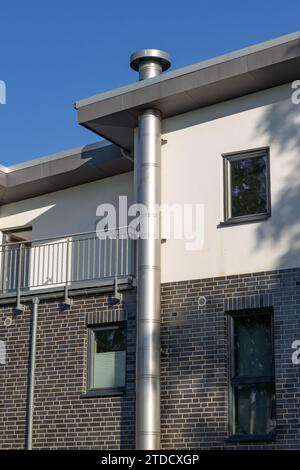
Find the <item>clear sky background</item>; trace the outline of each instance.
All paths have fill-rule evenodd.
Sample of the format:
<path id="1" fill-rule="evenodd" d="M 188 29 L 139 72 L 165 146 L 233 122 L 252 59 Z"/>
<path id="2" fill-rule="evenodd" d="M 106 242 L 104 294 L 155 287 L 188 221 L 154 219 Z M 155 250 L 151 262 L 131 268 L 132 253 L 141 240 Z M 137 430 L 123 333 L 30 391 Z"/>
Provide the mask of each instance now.
<path id="1" fill-rule="evenodd" d="M 76 123 L 76 113 L 72 106 L 76 100 L 131 83 L 138 79 L 137 74 L 129 68 L 129 55 L 135 50 L 142 48 L 159 48 L 168 51 L 172 58 L 172 68 L 177 68 L 279 36 L 300 30 L 300 0 L 294 0 L 220 0 L 216 1 L 190 0 L 83 0 L 13 0 L 5 2 L 1 0 L 0 5 L 0 79 L 7 83 L 7 105 L 0 105 L 0 164 L 8 165 L 90 143 L 100 139 Z"/>

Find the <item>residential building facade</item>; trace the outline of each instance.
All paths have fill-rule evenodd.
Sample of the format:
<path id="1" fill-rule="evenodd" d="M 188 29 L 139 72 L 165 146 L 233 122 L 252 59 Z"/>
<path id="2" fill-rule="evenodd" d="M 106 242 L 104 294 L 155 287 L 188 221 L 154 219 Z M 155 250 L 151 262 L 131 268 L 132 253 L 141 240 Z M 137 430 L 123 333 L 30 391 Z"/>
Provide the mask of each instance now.
<path id="1" fill-rule="evenodd" d="M 0 367 L 0 447 L 5 449 L 130 449 L 145 446 L 149 435 L 158 440 L 162 449 L 199 448 L 199 449 L 300 449 L 300 366 L 296 349 L 300 347 L 300 105 L 295 97 L 296 81 L 300 70 L 300 32 L 178 70 L 142 79 L 138 83 L 75 103 L 80 123 L 106 140 L 93 145 L 5 168 L 0 168 L 1 185 L 0 230 L 3 237 L 0 254 L 0 337 L 2 350 Z M 145 192 L 141 182 L 142 170 L 136 171 L 140 157 L 144 165 L 160 167 L 157 198 L 166 209 L 161 215 L 158 307 L 149 306 L 149 319 L 144 300 L 155 296 L 155 288 L 148 290 L 142 255 L 137 247 L 142 242 L 130 236 L 123 209 L 141 201 Z M 148 110 L 155 110 L 162 120 L 159 136 L 161 165 L 147 159 L 149 153 L 143 147 L 141 123 Z M 102 224 L 111 206 L 118 210 L 112 228 Z M 159 326 L 150 317 L 152 307 L 160 311 Z M 176 227 L 184 231 L 174 236 L 175 215 L 183 217 Z M 153 375 L 136 373 L 153 366 Z M 165 55 L 152 61 L 164 67 Z M 159 341 L 160 354 L 150 348 Z M 159 393 L 160 411 L 154 394 Z M 136 435 L 140 432 L 140 444 L 136 444 Z"/>

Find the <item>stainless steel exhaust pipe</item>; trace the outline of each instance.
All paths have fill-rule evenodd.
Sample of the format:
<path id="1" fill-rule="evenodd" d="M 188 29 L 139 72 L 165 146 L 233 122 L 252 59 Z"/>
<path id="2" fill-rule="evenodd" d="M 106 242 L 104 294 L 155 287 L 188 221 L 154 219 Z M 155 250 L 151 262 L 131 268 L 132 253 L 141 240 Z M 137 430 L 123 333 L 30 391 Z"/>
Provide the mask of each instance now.
<path id="1" fill-rule="evenodd" d="M 136 391 L 136 448 L 143 450 L 152 450 L 160 448 L 160 293 L 161 271 L 161 249 L 159 207 L 161 203 L 161 112 L 156 109 L 146 109 L 140 112 L 137 136 L 135 140 L 135 164 L 136 202 L 145 205 L 148 210 L 144 220 L 142 237 L 138 241 L 138 252 L 137 307 L 137 338 Z M 154 77 L 170 66 L 169 56 L 164 52 L 156 50 L 142 50 L 131 55 L 131 67 L 140 72 L 140 80 Z"/>

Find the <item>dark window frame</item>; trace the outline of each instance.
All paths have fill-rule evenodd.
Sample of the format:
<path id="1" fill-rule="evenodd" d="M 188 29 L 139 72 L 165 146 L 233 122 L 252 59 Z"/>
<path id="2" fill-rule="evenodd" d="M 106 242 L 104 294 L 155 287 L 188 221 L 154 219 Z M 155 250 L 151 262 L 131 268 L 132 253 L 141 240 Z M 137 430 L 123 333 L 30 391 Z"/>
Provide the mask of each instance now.
<path id="1" fill-rule="evenodd" d="M 127 326 L 126 322 L 116 322 L 112 323 L 105 323 L 94 325 L 88 325 L 88 337 L 87 360 L 87 383 L 86 392 L 80 396 L 82 398 L 89 398 L 105 396 L 111 396 L 124 395 L 126 392 L 127 370 Z M 100 330 L 104 330 L 121 329 L 119 328 L 125 329 L 126 344 L 125 345 L 126 349 L 125 350 L 126 355 L 125 358 L 125 383 L 123 387 L 97 388 L 93 388 L 94 378 L 93 374 L 94 364 L 94 350 L 95 332 Z"/>
<path id="2" fill-rule="evenodd" d="M 222 154 L 223 162 L 223 177 L 224 221 L 219 225 L 230 225 L 248 223 L 260 221 L 268 219 L 271 215 L 271 194 L 270 171 L 270 148 L 268 147 L 254 149 Z M 266 212 L 233 217 L 231 215 L 231 204 L 230 199 L 231 187 L 229 179 L 230 171 L 230 162 L 236 161 L 248 158 L 258 157 L 262 156 L 266 157 L 267 194 L 267 205 Z"/>
<path id="3" fill-rule="evenodd" d="M 262 307 L 260 308 L 252 308 L 226 312 L 227 315 L 228 359 L 227 363 L 228 367 L 228 411 L 229 415 L 228 424 L 228 438 L 225 440 L 235 442 L 244 441 L 252 442 L 259 441 L 273 441 L 276 437 L 276 428 L 274 432 L 267 434 L 234 434 L 234 398 L 233 387 L 239 384 L 270 383 L 274 384 L 275 392 L 275 421 L 276 419 L 276 391 L 275 368 L 274 335 L 274 316 L 273 307 Z M 235 369 L 234 328 L 234 319 L 242 317 L 248 318 L 251 316 L 255 317 L 262 316 L 270 316 L 271 340 L 273 367 L 273 373 L 272 375 L 256 377 L 236 377 L 234 373 Z"/>

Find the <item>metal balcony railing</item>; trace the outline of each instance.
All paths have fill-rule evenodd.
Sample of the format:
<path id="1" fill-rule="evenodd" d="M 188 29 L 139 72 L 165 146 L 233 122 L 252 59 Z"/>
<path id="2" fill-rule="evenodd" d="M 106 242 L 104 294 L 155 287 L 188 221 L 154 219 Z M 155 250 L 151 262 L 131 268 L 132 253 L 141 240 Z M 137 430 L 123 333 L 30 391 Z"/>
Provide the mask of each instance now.
<path id="1" fill-rule="evenodd" d="M 88 285 L 97 285 L 101 281 L 106 281 L 129 277 L 134 274 L 134 241 L 128 237 L 127 227 L 97 233 L 93 232 L 76 234 L 53 238 L 9 243 L 0 245 L 1 278 L 0 283 L 2 296 L 6 293 L 19 295 L 25 291 L 45 290 L 68 287 L 72 288 Z"/>

